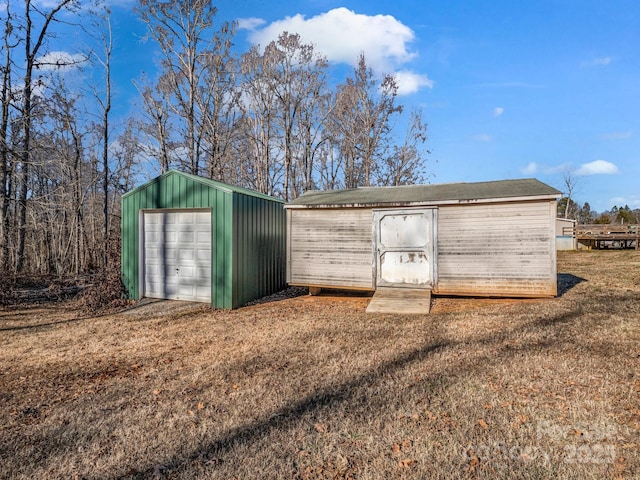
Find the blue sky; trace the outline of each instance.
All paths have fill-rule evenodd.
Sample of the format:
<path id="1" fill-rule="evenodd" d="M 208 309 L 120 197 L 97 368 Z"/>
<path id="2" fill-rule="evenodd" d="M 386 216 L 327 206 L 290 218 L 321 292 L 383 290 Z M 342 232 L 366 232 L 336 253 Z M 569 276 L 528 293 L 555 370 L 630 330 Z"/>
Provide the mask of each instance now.
<path id="1" fill-rule="evenodd" d="M 636 0 L 540 0 L 507 2 L 494 0 L 344 1 L 320 0 L 267 2 L 252 0 L 218 2 L 218 19 L 240 21 L 236 45 L 242 52 L 253 42 L 265 45 L 282 31 L 296 32 L 326 55 L 335 69 L 349 68 L 363 49 L 370 65 L 379 73 L 397 73 L 402 95 L 398 101 L 407 107 L 421 106 L 430 130 L 428 171 L 433 174 L 432 183 L 535 177 L 562 190 L 564 174 L 569 173 L 578 182 L 573 196 L 580 203 L 587 201 L 598 211 L 625 204 L 640 209 L 640 3 Z M 145 27 L 132 16 L 133 2 L 120 0 L 113 17 L 117 48 L 115 66 L 119 106 L 133 105 L 135 93 L 130 84 L 144 70 L 153 75 L 153 45 L 140 41 Z"/>

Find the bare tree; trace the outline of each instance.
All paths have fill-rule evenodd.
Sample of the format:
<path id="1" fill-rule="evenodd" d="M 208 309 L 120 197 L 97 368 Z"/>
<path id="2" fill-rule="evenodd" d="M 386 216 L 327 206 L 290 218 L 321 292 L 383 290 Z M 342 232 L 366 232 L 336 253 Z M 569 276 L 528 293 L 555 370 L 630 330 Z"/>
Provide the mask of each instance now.
<path id="1" fill-rule="evenodd" d="M 404 142 L 400 145 L 393 145 L 390 154 L 385 160 L 380 173 L 379 182 L 380 185 L 390 186 L 407 185 L 424 182 L 424 165 L 426 161 L 426 156 L 431 152 L 422 146 L 427 142 L 427 124 L 423 121 L 422 112 L 419 110 L 415 110 L 410 113 L 409 124 L 405 135 Z"/>
<path id="2" fill-rule="evenodd" d="M 64 263 L 72 264 L 73 273 L 78 274 L 83 268 L 85 264 L 85 255 L 87 251 L 85 239 L 84 216 L 85 191 L 83 177 L 85 151 L 83 138 L 85 134 L 83 125 L 79 123 L 81 118 L 86 118 L 86 114 L 81 113 L 78 109 L 80 98 L 79 94 L 71 93 L 64 83 L 64 79 L 57 79 L 47 106 L 50 110 L 49 115 L 53 122 L 46 138 L 50 139 L 50 157 L 57 160 L 49 166 L 49 171 L 59 170 L 51 177 L 60 181 L 59 198 L 49 198 L 50 206 L 56 207 L 65 213 L 66 233 L 59 236 L 59 240 L 62 244 L 61 252 L 72 252 L 70 260 L 65 256 L 57 262 L 57 273 L 61 273 Z"/>
<path id="3" fill-rule="evenodd" d="M 0 117 L 0 265 L 9 265 L 9 213 L 10 193 L 9 188 L 10 160 L 10 137 L 9 124 L 10 120 L 11 84 L 12 59 L 11 54 L 18 44 L 14 34 L 13 21 L 9 3 L 6 4 L 6 16 L 3 27 L 3 39 L 4 55 L 2 67 L 2 84 L 0 91 L 1 112 Z"/>
<path id="4" fill-rule="evenodd" d="M 99 32 L 101 46 L 103 50 L 100 55 L 94 51 L 92 57 L 102 67 L 104 74 L 104 91 L 102 95 L 95 93 L 95 98 L 101 109 L 101 125 L 102 149 L 101 153 L 102 167 L 103 210 L 103 244 L 102 259 L 104 267 L 108 266 L 109 230 L 109 182 L 110 178 L 109 159 L 110 115 L 112 104 L 111 77 L 111 60 L 113 49 L 113 37 L 111 25 L 111 11 L 106 7 L 102 12 L 96 12 L 95 16 L 98 20 L 95 31 Z"/>
<path id="5" fill-rule="evenodd" d="M 19 157 L 21 176 L 21 182 L 18 200 L 18 242 L 16 258 L 16 271 L 22 271 L 24 264 L 24 255 L 26 234 L 28 190 L 31 149 L 32 117 L 33 74 L 37 60 L 48 34 L 51 23 L 56 21 L 56 16 L 64 9 L 74 8 L 75 0 L 62 0 L 58 2 L 48 11 L 43 11 L 30 0 L 25 0 L 23 34 L 24 52 L 24 64 L 23 87 L 20 102 L 21 130 L 21 141 Z M 34 15 L 39 18 L 41 23 L 38 27 L 34 26 Z"/>
<path id="6" fill-rule="evenodd" d="M 170 169 L 172 160 L 171 155 L 172 144 L 170 138 L 171 132 L 169 99 L 167 93 L 157 86 L 153 88 L 148 85 L 141 87 L 134 83 L 142 98 L 145 120 L 141 120 L 141 130 L 146 139 L 140 142 L 140 147 L 147 152 L 148 156 L 156 158 L 160 167 L 161 175 Z"/>
<path id="7" fill-rule="evenodd" d="M 567 198 L 566 205 L 564 211 L 564 219 L 569 218 L 569 214 L 572 206 L 573 201 L 572 197 L 576 186 L 578 181 L 571 171 L 568 170 L 563 173 L 563 187 L 565 191 Z"/>
<path id="8" fill-rule="evenodd" d="M 254 46 L 242 56 L 241 63 L 242 78 L 240 104 L 243 114 L 243 137 L 250 161 L 246 163 L 247 183 L 262 192 L 279 195 L 288 200 L 311 188 L 314 180 L 314 162 L 323 141 L 323 130 L 329 109 L 329 94 L 326 83 L 327 59 L 314 51 L 313 45 L 302 43 L 299 35 L 283 32 L 277 40 L 269 43 L 261 53 L 259 46 Z"/>
<path id="9" fill-rule="evenodd" d="M 140 157 L 139 138 L 138 128 L 140 123 L 130 117 L 123 131 L 118 137 L 113 150 L 114 166 L 112 170 L 113 174 L 113 189 L 116 195 L 121 195 L 133 189 L 138 168 L 141 163 Z M 119 202 L 114 202 L 113 206 L 119 206 Z"/>
<path id="10" fill-rule="evenodd" d="M 392 115 L 402 112 L 402 107 L 396 105 L 397 85 L 393 76 L 385 75 L 378 85 L 371 69 L 367 67 L 364 54 L 361 54 L 352 77 L 347 78 L 346 82 L 338 86 L 330 123 L 330 134 L 335 146 L 343 157 L 344 165 L 345 188 L 374 185 L 380 164 L 389 147 Z"/>
<path id="11" fill-rule="evenodd" d="M 238 62 L 231 49 L 236 24 L 225 23 L 213 36 L 211 49 L 203 54 L 203 65 L 207 73 L 204 77 L 198 98 L 199 108 L 202 113 L 204 144 L 208 176 L 222 181 L 230 181 L 235 175 L 235 160 L 231 154 L 234 138 L 236 134 L 240 117 L 239 103 L 240 93 L 237 87 L 239 72 Z"/>
<path id="12" fill-rule="evenodd" d="M 316 188 L 317 173 L 319 169 L 317 163 L 327 151 L 328 138 L 325 134 L 325 129 L 328 117 L 331 111 L 331 94 L 326 88 L 323 71 L 315 70 L 319 73 L 309 76 L 309 93 L 300 111 L 297 120 L 296 132 L 297 141 L 292 145 L 296 150 L 294 154 L 294 162 L 292 166 L 292 199 L 307 191 Z"/>
<path id="13" fill-rule="evenodd" d="M 277 131 L 278 145 L 283 165 L 283 183 L 282 188 L 283 198 L 287 200 L 298 195 L 297 183 L 301 183 L 303 188 L 312 184 L 313 155 L 317 140 L 326 116 L 318 107 L 326 107 L 326 103 L 322 104 L 326 82 L 325 77 L 328 64 L 325 57 L 315 54 L 313 45 L 301 43 L 300 35 L 284 32 L 266 47 L 262 59 L 263 65 L 262 70 L 266 77 L 266 86 L 273 89 L 276 101 L 274 118 Z M 302 182 L 296 177 L 303 176 Z"/>
<path id="14" fill-rule="evenodd" d="M 328 141 L 322 147 L 319 152 L 319 161 L 316 166 L 319 179 L 319 188 L 323 190 L 331 190 L 344 188 L 344 165 L 343 158 L 338 149 L 333 147 Z"/>
<path id="15" fill-rule="evenodd" d="M 208 75 L 215 36 L 212 32 L 217 9 L 211 0 L 194 0 L 186 2 L 175 0 L 160 2 L 153 0 L 139 0 L 138 11 L 142 19 L 148 26 L 149 35 L 159 44 L 162 55 L 162 69 L 159 81 L 159 88 L 171 96 L 172 100 L 168 105 L 184 126 L 183 145 L 188 157 L 187 166 L 191 173 L 199 174 L 206 140 L 204 131 L 205 117 L 208 107 L 203 101 L 202 88 Z M 222 36 L 230 33 L 229 25 L 224 25 Z"/>
<path id="16" fill-rule="evenodd" d="M 242 55 L 241 62 L 242 86 L 242 95 L 240 101 L 240 106 L 242 113 L 242 136 L 239 140 L 239 148 L 245 152 L 246 162 L 243 169 L 245 175 L 244 182 L 250 187 L 262 193 L 273 195 L 276 191 L 277 176 L 281 175 L 277 167 L 278 161 L 277 156 L 275 119 L 277 103 L 275 91 L 270 82 L 273 76 L 269 71 L 270 65 L 266 63 L 257 46 L 253 46 L 249 51 Z"/>

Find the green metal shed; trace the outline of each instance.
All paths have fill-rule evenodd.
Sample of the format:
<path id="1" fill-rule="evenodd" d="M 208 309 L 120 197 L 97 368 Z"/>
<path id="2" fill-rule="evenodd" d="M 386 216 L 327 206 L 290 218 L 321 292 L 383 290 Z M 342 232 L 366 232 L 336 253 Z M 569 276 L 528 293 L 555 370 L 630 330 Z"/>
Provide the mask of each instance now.
<path id="1" fill-rule="evenodd" d="M 286 220 L 283 202 L 263 194 L 200 177 L 172 170 L 140 186 L 122 197 L 122 277 L 130 299 L 148 297 L 205 302 L 217 308 L 236 308 L 252 300 L 277 292 L 285 287 L 286 261 Z"/>

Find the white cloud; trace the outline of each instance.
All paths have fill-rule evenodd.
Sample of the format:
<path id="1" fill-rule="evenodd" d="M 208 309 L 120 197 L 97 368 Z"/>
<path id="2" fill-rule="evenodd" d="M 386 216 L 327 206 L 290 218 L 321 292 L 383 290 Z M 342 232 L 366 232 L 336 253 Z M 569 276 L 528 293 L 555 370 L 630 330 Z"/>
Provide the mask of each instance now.
<path id="1" fill-rule="evenodd" d="M 493 139 L 492 138 L 489 134 L 482 133 L 484 134 L 477 134 L 473 136 L 473 138 L 475 141 L 482 142 L 489 142 Z"/>
<path id="2" fill-rule="evenodd" d="M 520 169 L 521 173 L 525 175 L 532 175 L 536 174 L 547 175 L 554 175 L 565 172 L 572 171 L 571 165 L 567 163 L 563 163 L 558 165 L 553 166 L 532 161 L 524 167 Z"/>
<path id="3" fill-rule="evenodd" d="M 238 26 L 237 24 L 238 29 L 242 30 L 243 29 L 253 31 L 267 22 L 262 19 L 254 17 L 249 18 L 242 18 L 238 20 Z"/>
<path id="4" fill-rule="evenodd" d="M 537 173 L 539 169 L 539 165 L 535 162 L 530 162 L 527 166 L 521 169 L 521 172 L 526 175 L 532 175 Z"/>
<path id="5" fill-rule="evenodd" d="M 493 111 L 493 115 L 494 117 L 498 117 L 502 115 L 504 112 L 504 108 L 502 107 L 495 107 Z"/>
<path id="6" fill-rule="evenodd" d="M 399 71 L 394 74 L 398 87 L 398 95 L 403 95 L 415 93 L 422 87 L 431 88 L 433 87 L 434 83 L 427 75 L 423 75 L 407 70 Z"/>
<path id="7" fill-rule="evenodd" d="M 610 162 L 603 160 L 597 160 L 592 162 L 581 165 L 575 172 L 576 175 L 585 175 L 615 174 L 619 173 L 618 167 L 614 164 Z"/>
<path id="8" fill-rule="evenodd" d="M 378 74 L 383 73 L 395 74 L 398 80 L 401 94 L 413 93 L 422 87 L 431 88 L 434 82 L 425 75 L 401 68 L 416 58 L 417 54 L 409 49 L 409 45 L 415 40 L 415 34 L 411 29 L 391 15 L 371 15 L 359 14 L 341 6 L 310 18 L 300 14 L 275 21 L 262 28 L 259 18 L 240 19 L 240 26 L 249 31 L 248 37 L 250 41 L 263 47 L 275 40 L 284 32 L 299 34 L 303 42 L 313 44 L 316 51 L 326 56 L 330 62 L 357 65 L 360 54 L 364 53 L 368 65 Z"/>
<path id="9" fill-rule="evenodd" d="M 272 40 L 276 40 L 282 32 L 298 33 L 305 42 L 310 42 L 331 61 L 356 65 L 361 52 L 365 52 L 368 64 L 377 71 L 390 71 L 393 66 L 406 63 L 414 58 L 415 54 L 408 51 L 407 45 L 414 40 L 414 32 L 391 15 L 380 15 L 370 16 L 356 13 L 344 7 L 340 7 L 308 19 L 300 14 L 274 22 L 262 29 L 253 31 L 249 36 L 252 42 L 265 46 Z"/>
<path id="10" fill-rule="evenodd" d="M 582 62 L 582 66 L 585 67 L 589 67 L 604 66 L 608 65 L 612 62 L 612 58 L 610 57 L 602 57 L 598 58 L 595 58 L 588 61 Z"/>
<path id="11" fill-rule="evenodd" d="M 630 131 L 625 131 L 623 132 L 613 132 L 605 134 L 599 135 L 598 139 L 605 140 L 617 140 L 628 139 L 632 137 L 634 132 Z"/>
<path id="12" fill-rule="evenodd" d="M 609 202 L 611 206 L 617 206 L 621 207 L 627 204 L 631 209 L 640 208 L 640 198 L 633 195 L 628 197 L 615 197 L 610 199 Z"/>
<path id="13" fill-rule="evenodd" d="M 51 70 L 65 71 L 80 67 L 84 63 L 87 61 L 87 57 L 83 54 L 74 54 L 64 51 L 52 51 L 36 59 L 36 67 L 41 71 L 53 71 Z"/>

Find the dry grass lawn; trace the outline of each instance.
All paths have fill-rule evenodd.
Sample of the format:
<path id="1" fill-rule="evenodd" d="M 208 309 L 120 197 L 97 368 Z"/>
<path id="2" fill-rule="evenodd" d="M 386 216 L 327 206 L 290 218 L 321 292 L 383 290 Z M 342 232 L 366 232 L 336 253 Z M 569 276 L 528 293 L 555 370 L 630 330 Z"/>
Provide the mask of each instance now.
<path id="1" fill-rule="evenodd" d="M 561 297 L 546 300 L 434 299 L 433 313 L 427 316 L 366 315 L 367 298 L 331 296 L 292 298 L 227 312 L 173 302 L 157 303 L 106 316 L 89 318 L 74 309 L 74 303 L 0 308 L 0 479 L 115 478 L 271 478 L 294 479 L 489 478 L 639 478 L 640 470 L 640 251 L 559 253 Z"/>

